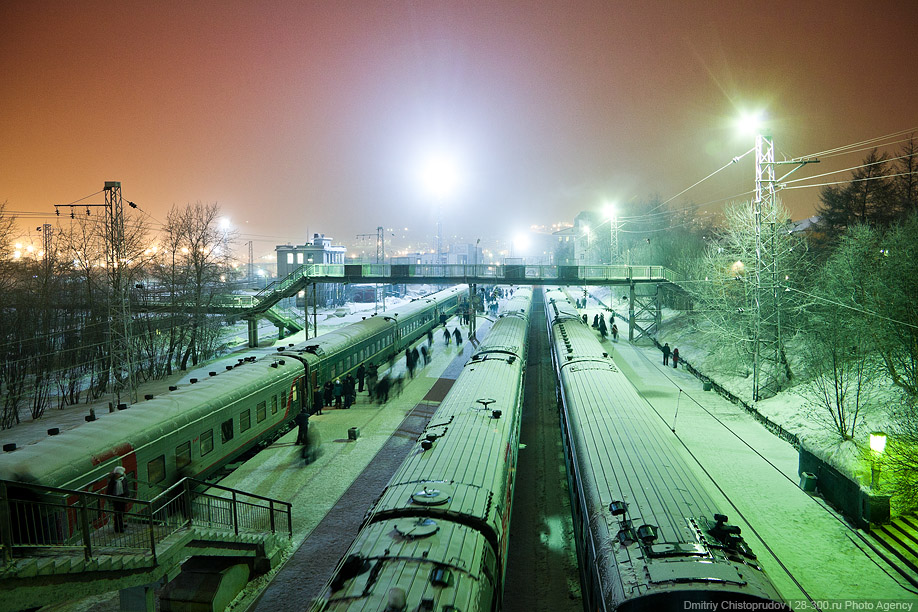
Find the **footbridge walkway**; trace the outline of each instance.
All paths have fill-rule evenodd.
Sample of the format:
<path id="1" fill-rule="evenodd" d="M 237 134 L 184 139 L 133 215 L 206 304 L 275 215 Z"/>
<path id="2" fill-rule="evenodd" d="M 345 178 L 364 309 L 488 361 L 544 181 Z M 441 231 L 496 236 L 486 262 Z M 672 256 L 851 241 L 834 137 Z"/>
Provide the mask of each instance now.
<path id="1" fill-rule="evenodd" d="M 628 304 L 630 325 L 629 338 L 635 340 L 636 322 L 644 322 L 642 328 L 649 332 L 659 325 L 661 304 L 660 293 L 664 286 L 679 290 L 680 277 L 673 271 L 661 266 L 633 265 L 605 265 L 587 266 L 506 264 L 502 265 L 481 264 L 477 265 L 451 264 L 436 265 L 362 264 L 309 264 L 301 266 L 286 277 L 273 282 L 252 298 L 252 304 L 243 316 L 249 321 L 249 346 L 257 346 L 257 318 L 271 318 L 270 311 L 280 300 L 293 296 L 315 283 L 376 284 L 433 284 L 438 285 L 467 284 L 473 289 L 478 286 L 512 285 L 606 286 L 615 285 L 629 288 Z M 285 329 L 295 333 L 303 328 L 293 317 L 288 317 L 292 324 L 275 321 L 280 337 L 284 337 Z M 635 289 L 641 285 L 650 285 L 650 291 Z"/>
<path id="2" fill-rule="evenodd" d="M 186 478 L 149 500 L 131 499 L 124 509 L 116 505 L 125 498 L 0 480 L 0 551 L 3 563 L 0 567 L 0 610 L 21 610 L 79 598 L 101 592 L 120 590 L 122 610 L 153 610 L 153 587 L 174 580 L 179 585 L 190 566 L 182 564 L 190 558 L 205 559 L 192 581 L 212 584 L 208 597 L 235 597 L 234 587 L 242 588 L 251 575 L 269 571 L 292 536 L 291 504 Z M 192 589 L 199 598 L 205 589 Z"/>

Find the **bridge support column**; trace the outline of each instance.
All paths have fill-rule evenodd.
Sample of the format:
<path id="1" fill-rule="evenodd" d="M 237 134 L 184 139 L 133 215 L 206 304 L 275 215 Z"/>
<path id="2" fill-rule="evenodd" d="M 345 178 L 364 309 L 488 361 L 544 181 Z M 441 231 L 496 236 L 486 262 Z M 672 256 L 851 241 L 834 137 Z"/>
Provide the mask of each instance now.
<path id="1" fill-rule="evenodd" d="M 277 323 L 279 324 L 275 324 L 277 328 L 278 332 L 278 339 L 280 340 L 284 338 L 285 338 L 285 327 L 283 324 Z"/>
<path id="2" fill-rule="evenodd" d="M 248 333 L 248 346 L 251 348 L 256 348 L 258 345 L 258 338 L 257 319 L 247 319 Z"/>
<path id="3" fill-rule="evenodd" d="M 629 285 L 629 342 L 633 342 L 635 330 L 635 285 L 633 281 Z"/>
<path id="4" fill-rule="evenodd" d="M 154 585 L 149 584 L 141 586 L 125 588 L 119 591 L 120 609 L 121 612 L 154 612 Z"/>
<path id="5" fill-rule="evenodd" d="M 662 320 L 662 306 L 663 288 L 661 284 L 656 284 L 655 305 L 655 328 L 658 334 L 661 328 Z"/>

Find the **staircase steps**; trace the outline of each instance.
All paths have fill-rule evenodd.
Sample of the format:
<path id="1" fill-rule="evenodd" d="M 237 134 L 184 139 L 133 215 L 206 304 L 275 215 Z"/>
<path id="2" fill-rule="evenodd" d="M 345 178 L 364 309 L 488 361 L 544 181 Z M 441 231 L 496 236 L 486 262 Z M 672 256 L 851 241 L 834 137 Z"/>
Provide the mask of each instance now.
<path id="1" fill-rule="evenodd" d="M 878 552 L 906 578 L 913 586 L 918 586 L 918 518 L 914 515 L 906 515 L 893 519 L 890 523 L 871 527 L 869 532 L 881 546 Z"/>

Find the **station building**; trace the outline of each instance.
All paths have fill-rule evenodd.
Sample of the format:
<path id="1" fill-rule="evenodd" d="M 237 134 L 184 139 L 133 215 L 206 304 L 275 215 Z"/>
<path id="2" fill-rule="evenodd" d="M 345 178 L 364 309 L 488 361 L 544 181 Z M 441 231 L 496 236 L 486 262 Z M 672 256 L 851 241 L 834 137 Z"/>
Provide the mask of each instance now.
<path id="1" fill-rule="evenodd" d="M 318 264 L 344 264 L 347 250 L 344 246 L 332 244 L 333 239 L 322 234 L 315 233 L 312 240 L 306 244 L 296 245 L 287 244 L 275 246 L 277 258 L 277 277 L 281 279 L 296 271 L 300 266 Z M 344 303 L 344 289 L 342 284 L 320 283 L 317 286 L 317 305 L 324 307 L 339 305 Z M 311 289 L 308 299 L 311 303 Z"/>

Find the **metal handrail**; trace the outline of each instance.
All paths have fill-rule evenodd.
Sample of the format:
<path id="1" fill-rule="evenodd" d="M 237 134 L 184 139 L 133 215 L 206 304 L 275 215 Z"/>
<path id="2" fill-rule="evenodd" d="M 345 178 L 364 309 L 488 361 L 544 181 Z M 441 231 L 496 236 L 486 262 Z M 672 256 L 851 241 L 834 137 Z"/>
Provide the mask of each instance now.
<path id="1" fill-rule="evenodd" d="M 237 535 L 241 532 L 277 534 L 281 529 L 292 538 L 292 504 L 189 478 L 184 478 L 150 500 L 118 497 L 97 493 L 0 480 L 0 545 L 3 561 L 8 564 L 16 552 L 19 556 L 38 549 L 82 550 L 86 560 L 102 552 L 109 554 L 146 553 L 150 555 L 152 566 L 156 564 L 157 544 L 181 529 L 192 526 L 202 526 L 230 530 Z M 124 504 L 123 510 L 119 510 L 117 504 Z"/>

